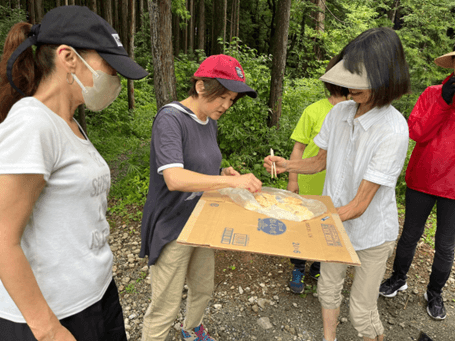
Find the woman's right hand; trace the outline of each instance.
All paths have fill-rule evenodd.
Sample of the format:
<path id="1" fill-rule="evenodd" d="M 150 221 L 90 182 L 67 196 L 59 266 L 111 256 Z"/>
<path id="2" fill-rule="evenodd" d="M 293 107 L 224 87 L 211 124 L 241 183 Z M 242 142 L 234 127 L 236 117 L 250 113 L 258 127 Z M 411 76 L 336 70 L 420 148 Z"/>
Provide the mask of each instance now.
<path id="1" fill-rule="evenodd" d="M 233 182 L 233 187 L 236 188 L 242 188 L 246 189 L 252 193 L 256 192 L 261 191 L 262 186 L 262 182 L 258 179 L 251 173 L 250 173 L 242 175 L 233 177 L 231 177 L 231 178 Z"/>

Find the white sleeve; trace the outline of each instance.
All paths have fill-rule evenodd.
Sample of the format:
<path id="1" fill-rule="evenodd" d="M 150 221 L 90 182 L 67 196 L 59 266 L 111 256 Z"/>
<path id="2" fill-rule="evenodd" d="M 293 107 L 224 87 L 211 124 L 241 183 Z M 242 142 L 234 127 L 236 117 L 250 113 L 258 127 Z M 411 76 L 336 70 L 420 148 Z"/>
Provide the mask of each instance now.
<path id="1" fill-rule="evenodd" d="M 313 140 L 316 145 L 321 149 L 326 150 L 328 149 L 330 135 L 332 122 L 333 120 L 332 118 L 334 114 L 333 113 L 333 109 L 329 111 L 329 112 L 324 120 L 324 121 L 319 132 L 315 137 Z"/>
<path id="2" fill-rule="evenodd" d="M 47 115 L 37 108 L 22 108 L 15 110 L 11 110 L 4 122 L 0 124 L 0 174 L 43 174 L 47 182 L 52 171 L 58 154 L 58 135 L 53 124 Z"/>
<path id="3" fill-rule="evenodd" d="M 396 187 L 396 182 L 402 170 L 407 153 L 409 138 L 404 134 L 390 134 L 380 142 L 377 147 L 372 158 L 369 163 L 365 174 L 363 178 L 368 181 L 381 185 L 392 187 Z"/>

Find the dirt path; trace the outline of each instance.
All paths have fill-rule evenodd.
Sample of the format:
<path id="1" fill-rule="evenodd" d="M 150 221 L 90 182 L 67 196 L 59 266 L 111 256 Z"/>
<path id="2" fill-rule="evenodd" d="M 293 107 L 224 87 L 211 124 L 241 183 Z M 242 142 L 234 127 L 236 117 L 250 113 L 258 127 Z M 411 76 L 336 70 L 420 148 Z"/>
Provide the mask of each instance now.
<path id="1" fill-rule="evenodd" d="M 259 340 L 263 341 L 282 340 L 322 340 L 322 325 L 319 301 L 315 292 L 317 282 L 308 276 L 305 280 L 306 294 L 296 295 L 291 293 L 287 285 L 292 267 L 288 259 L 248 253 L 216 251 L 216 288 L 212 300 L 207 308 L 204 323 L 211 335 L 219 341 L 236 340 Z M 426 314 L 426 304 L 423 296 L 429 276 L 433 252 L 428 245 L 420 243 L 408 279 L 409 288 L 392 299 L 379 298 L 378 304 L 387 340 L 399 341 L 416 340 L 421 329 L 435 341 L 455 340 L 455 277 L 453 271 L 443 294 L 448 317 L 442 321 L 434 321 Z M 149 275 L 146 260 L 138 258 L 140 246 L 140 228 L 138 223 L 120 224 L 121 218 L 111 216 L 112 231 L 110 241 L 115 257 L 114 274 L 120 293 L 129 340 L 136 341 L 140 339 L 143 316 L 150 301 Z M 348 300 L 353 270 L 349 268 L 343 292 L 345 298 L 342 304 L 339 325 L 337 329 L 338 340 L 361 340 L 349 321 L 348 308 Z M 183 290 L 181 310 L 174 323 L 177 329 L 183 320 L 187 292 Z M 180 340 L 177 330 L 173 327 L 166 341 Z M 388 276 L 393 257 L 389 259 Z"/>

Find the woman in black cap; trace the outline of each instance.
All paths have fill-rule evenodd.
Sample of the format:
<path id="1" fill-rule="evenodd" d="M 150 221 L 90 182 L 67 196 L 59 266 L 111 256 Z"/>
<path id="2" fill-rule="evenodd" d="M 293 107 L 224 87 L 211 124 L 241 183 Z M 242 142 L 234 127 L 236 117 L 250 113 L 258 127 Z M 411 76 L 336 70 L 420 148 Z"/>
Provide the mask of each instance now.
<path id="1" fill-rule="evenodd" d="M 169 104 L 160 109 L 153 124 L 150 163 L 150 185 L 142 222 L 142 240 L 141 257 L 148 255 L 151 272 L 152 301 L 144 317 L 142 341 L 164 341 L 179 311 L 185 279 L 188 286 L 187 313 L 181 331 L 181 340 L 192 341 L 214 341 L 206 332 L 202 324 L 203 314 L 211 297 L 214 286 L 214 249 L 200 248 L 177 244 L 176 240 L 204 191 L 230 187 L 245 188 L 253 192 L 261 190 L 261 182 L 252 174 L 241 175 L 231 167 L 220 169 L 222 156 L 217 143 L 217 121 L 237 100 L 245 95 L 255 98 L 258 94 L 245 83 L 245 76 L 241 65 L 235 58 L 224 55 L 215 55 L 204 60 L 193 77 L 189 97 L 182 101 Z"/>
<path id="2" fill-rule="evenodd" d="M 122 311 L 112 273 L 113 256 L 108 244 L 109 225 L 105 217 L 110 181 L 109 167 L 73 118 L 74 112 L 78 105 L 85 103 L 90 110 L 102 110 L 115 100 L 122 88 L 117 72 L 128 78 L 137 79 L 145 77 L 148 73 L 128 57 L 119 40 L 118 35 L 106 21 L 85 7 L 68 6 L 55 8 L 46 14 L 40 25 L 17 23 L 8 34 L 0 67 L 0 216 L 0 332 L 2 341 L 60 340 L 73 341 L 126 340 Z M 36 52 L 32 50 L 31 45 L 37 45 Z"/>

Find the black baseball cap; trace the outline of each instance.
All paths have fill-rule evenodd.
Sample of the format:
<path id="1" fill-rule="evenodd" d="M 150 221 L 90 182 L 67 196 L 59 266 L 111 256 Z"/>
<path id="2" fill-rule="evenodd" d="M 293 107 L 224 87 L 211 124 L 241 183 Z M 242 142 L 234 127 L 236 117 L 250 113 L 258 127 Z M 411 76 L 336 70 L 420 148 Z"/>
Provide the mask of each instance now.
<path id="1" fill-rule="evenodd" d="M 121 42 L 118 34 L 107 21 L 86 7 L 78 6 L 60 6 L 49 11 L 43 18 L 40 24 L 33 26 L 28 39 L 21 44 L 13 53 L 8 61 L 7 70 L 8 79 L 13 87 L 18 91 L 23 94 L 14 84 L 12 80 L 12 69 L 17 57 L 29 47 L 33 45 L 48 44 L 65 44 L 77 49 L 89 49 L 96 50 L 103 59 L 120 74 L 126 78 L 134 80 L 144 78 L 149 73 L 129 57 Z"/>

